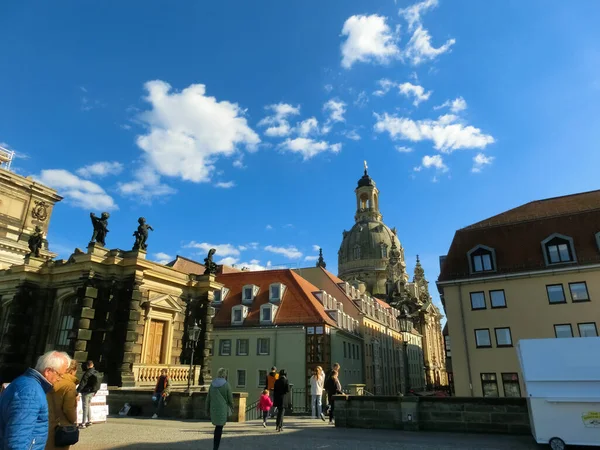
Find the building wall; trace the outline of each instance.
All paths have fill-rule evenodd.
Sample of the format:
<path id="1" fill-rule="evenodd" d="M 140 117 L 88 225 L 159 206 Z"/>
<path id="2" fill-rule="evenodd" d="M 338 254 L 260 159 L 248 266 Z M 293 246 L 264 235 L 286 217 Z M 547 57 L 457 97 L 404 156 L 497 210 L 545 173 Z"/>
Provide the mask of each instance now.
<path id="1" fill-rule="evenodd" d="M 375 321 L 364 317 L 363 326 L 365 338 L 365 382 L 367 391 L 376 395 L 396 395 L 400 392 L 405 392 L 404 379 L 404 366 L 403 343 L 401 334 Z"/>
<path id="2" fill-rule="evenodd" d="M 217 370 L 222 367 L 229 371 L 229 380 L 233 390 L 248 392 L 248 400 L 249 404 L 257 400 L 265 386 L 265 378 L 259 376 L 260 369 L 268 373 L 274 365 L 278 370 L 285 369 L 288 374 L 288 380 L 298 388 L 304 387 L 307 379 L 306 371 L 306 336 L 304 327 L 251 327 L 229 328 L 216 328 L 213 333 L 214 341 L 214 346 L 212 362 L 212 373 L 216 374 Z M 257 343 L 259 338 L 265 338 L 270 339 L 270 350 L 268 355 L 257 355 Z M 238 356 L 236 352 L 238 339 L 249 339 L 249 351 L 247 356 Z M 231 339 L 231 356 L 224 356 L 220 354 L 221 340 Z M 246 370 L 246 385 L 238 385 L 237 370 Z"/>
<path id="3" fill-rule="evenodd" d="M 515 349 L 518 340 L 533 338 L 555 338 L 554 324 L 571 324 L 574 337 L 579 336 L 577 323 L 593 323 L 600 327 L 600 309 L 597 303 L 600 298 L 600 271 L 596 268 L 578 267 L 569 272 L 564 271 L 547 274 L 541 273 L 532 273 L 525 276 L 484 280 L 477 280 L 459 285 L 443 286 L 443 295 L 448 319 L 449 333 L 452 344 L 452 364 L 456 396 L 483 396 L 481 373 L 496 374 L 499 395 L 504 396 L 502 373 L 514 373 L 518 374 L 521 396 L 526 395 Z M 586 282 L 590 301 L 574 303 L 569 292 L 569 282 Z M 545 285 L 562 284 L 565 293 L 566 303 L 550 305 Z M 494 328 L 510 327 L 513 346 L 497 348 Z M 505 290 L 506 308 L 491 309 L 489 290 Z M 475 341 L 475 329 L 490 329 L 491 348 L 477 348 Z M 471 310 L 470 292 L 485 292 L 486 309 Z"/>
<path id="4" fill-rule="evenodd" d="M 421 335 L 417 333 L 411 333 L 403 332 L 402 335 L 407 344 L 406 349 L 408 357 L 410 389 L 417 391 L 424 390 L 426 386 L 426 376 L 424 368 L 423 339 Z"/>
<path id="5" fill-rule="evenodd" d="M 332 364 L 338 362 L 341 366 L 341 371 L 339 378 L 343 388 L 346 389 L 349 384 L 364 384 L 363 363 L 363 339 L 355 335 L 350 334 L 338 329 L 331 329 L 331 360 Z M 329 368 L 324 368 L 326 372 Z"/>
<path id="6" fill-rule="evenodd" d="M 426 370 L 426 382 L 430 387 L 441 386 L 446 386 L 448 382 L 445 366 L 445 355 L 444 346 L 440 316 L 432 312 L 423 315 L 424 323 L 422 329 L 423 333 L 423 344 L 424 358 Z"/>

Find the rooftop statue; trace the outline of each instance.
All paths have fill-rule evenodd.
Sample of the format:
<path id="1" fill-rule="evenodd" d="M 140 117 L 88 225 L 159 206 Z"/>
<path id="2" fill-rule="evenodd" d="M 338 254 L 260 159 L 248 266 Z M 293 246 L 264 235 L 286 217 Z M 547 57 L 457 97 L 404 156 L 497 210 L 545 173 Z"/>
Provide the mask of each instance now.
<path id="1" fill-rule="evenodd" d="M 108 227 L 108 220 L 111 215 L 107 212 L 103 212 L 99 219 L 94 213 L 90 213 L 90 217 L 93 225 L 93 232 L 92 237 L 90 243 L 96 242 L 104 247 L 106 246 L 106 241 L 105 243 L 106 236 L 109 231 L 107 227 Z"/>
<path id="2" fill-rule="evenodd" d="M 208 253 L 207 258 L 204 259 L 205 270 L 204 275 L 216 274 L 217 272 L 217 268 L 218 268 L 217 264 L 213 262 L 213 255 L 215 254 L 216 250 L 217 249 L 211 248 Z"/>
<path id="3" fill-rule="evenodd" d="M 150 225 L 146 223 L 146 219 L 144 217 L 140 217 L 138 220 L 139 225 L 137 229 L 133 234 L 135 237 L 135 242 L 133 247 L 134 251 L 140 249 L 146 252 L 147 246 L 146 242 L 148 237 L 148 230 L 155 231 Z"/>
<path id="4" fill-rule="evenodd" d="M 30 250 L 30 255 L 36 257 L 40 257 L 40 249 L 42 248 L 43 240 L 43 236 L 42 229 L 36 225 L 34 233 L 32 233 L 28 240 L 28 246 Z"/>

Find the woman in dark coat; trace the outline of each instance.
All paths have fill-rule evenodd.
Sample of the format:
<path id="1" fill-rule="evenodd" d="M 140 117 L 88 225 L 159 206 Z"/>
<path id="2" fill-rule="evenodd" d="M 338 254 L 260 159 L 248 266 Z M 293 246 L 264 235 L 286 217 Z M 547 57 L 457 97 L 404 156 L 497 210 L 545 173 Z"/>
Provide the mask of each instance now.
<path id="1" fill-rule="evenodd" d="M 338 377 L 338 371 L 334 369 L 331 373 L 331 379 L 327 388 L 326 387 L 330 405 L 329 416 L 330 416 L 329 421 L 330 425 L 334 423 L 334 407 L 335 403 L 334 400 L 334 396 L 338 395 L 347 396 L 347 395 L 343 393 L 341 384 Z"/>
<path id="2" fill-rule="evenodd" d="M 286 371 L 282 369 L 279 374 L 279 379 L 275 382 L 273 395 L 274 397 L 274 405 L 277 409 L 276 430 L 280 432 L 283 427 L 283 421 L 285 410 L 288 404 L 287 398 L 289 391 L 289 385 L 286 374 Z"/>

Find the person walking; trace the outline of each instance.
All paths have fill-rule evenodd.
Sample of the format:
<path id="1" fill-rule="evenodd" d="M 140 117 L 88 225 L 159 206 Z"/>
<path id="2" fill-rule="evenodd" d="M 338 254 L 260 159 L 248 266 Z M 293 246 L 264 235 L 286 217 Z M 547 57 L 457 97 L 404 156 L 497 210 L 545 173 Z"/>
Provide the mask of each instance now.
<path id="1" fill-rule="evenodd" d="M 53 390 L 46 394 L 49 410 L 48 439 L 44 450 L 56 450 L 54 449 L 68 450 L 71 446 L 65 446 L 57 447 L 55 440 L 55 430 L 57 426 L 75 426 L 77 422 L 77 400 L 78 394 L 76 388 L 78 381 L 76 374 L 78 368 L 78 364 L 76 360 L 72 360 L 65 375 L 53 384 Z"/>
<path id="2" fill-rule="evenodd" d="M 17 378 L 5 389 L 0 397 L 0 450 L 43 450 L 46 444 L 48 435 L 48 405 L 46 394 L 51 391 L 52 385 L 61 379 L 65 374 L 72 359 L 64 352 L 50 351 L 38 358 L 35 369 L 28 368 L 25 373 Z"/>
<path id="3" fill-rule="evenodd" d="M 325 422 L 325 417 L 322 411 L 322 398 L 324 387 L 325 374 L 322 368 L 319 366 L 313 370 L 313 374 L 310 380 L 311 388 L 311 402 L 312 418 L 320 418 Z"/>
<path id="4" fill-rule="evenodd" d="M 265 389 L 262 393 L 261 397 L 260 397 L 258 405 L 258 409 L 262 412 L 263 422 L 263 427 L 266 428 L 266 424 L 269 412 L 273 405 L 273 401 L 271 399 L 269 395 L 269 391 Z"/>
<path id="5" fill-rule="evenodd" d="M 221 367 L 217 373 L 217 378 L 212 381 L 208 393 L 206 403 L 206 413 L 210 416 L 212 424 L 215 426 L 213 445 L 213 450 L 218 450 L 220 445 L 224 425 L 226 424 L 228 417 L 233 413 L 233 398 L 230 386 L 227 380 L 227 369 Z"/>
<path id="6" fill-rule="evenodd" d="M 94 362 L 90 360 L 86 362 L 86 370 L 77 388 L 77 392 L 82 395 L 82 421 L 79 425 L 80 430 L 92 426 L 90 405 L 93 397 L 100 388 L 101 379 L 101 375 L 94 367 Z"/>
<path id="7" fill-rule="evenodd" d="M 334 371 L 340 372 L 341 367 L 339 363 L 334 363 L 331 370 L 328 371 L 325 378 L 324 389 L 327 395 L 327 408 L 326 415 L 329 415 L 331 407 L 331 401 L 328 394 L 329 390 L 333 389 L 332 375 Z"/>
<path id="8" fill-rule="evenodd" d="M 329 424 L 334 424 L 334 416 L 335 402 L 334 395 L 343 395 L 347 397 L 347 395 L 343 393 L 341 384 L 338 378 L 338 372 L 333 369 L 330 379 L 331 380 L 329 385 L 327 388 L 327 392 L 330 406 L 329 411 Z"/>
<path id="9" fill-rule="evenodd" d="M 279 371 L 279 376 L 274 386 L 274 391 L 273 393 L 274 399 L 273 403 L 275 408 L 277 409 L 276 430 L 281 432 L 283 428 L 283 421 L 285 413 L 285 409 L 287 406 L 287 402 L 289 390 L 289 383 L 288 383 L 286 371 L 283 369 Z"/>
<path id="10" fill-rule="evenodd" d="M 151 418 L 156 419 L 161 416 L 163 410 L 167 403 L 168 396 L 170 395 L 171 387 L 171 380 L 168 375 L 168 371 L 166 368 L 161 370 L 161 374 L 158 380 L 154 390 L 153 399 L 156 409 L 154 414 Z"/>
<path id="11" fill-rule="evenodd" d="M 269 374 L 267 375 L 265 385 L 265 389 L 269 391 L 269 395 L 272 402 L 274 402 L 274 395 L 273 395 L 275 383 L 279 377 L 279 375 L 275 366 L 273 366 Z M 271 419 L 275 413 L 275 408 L 271 408 L 270 413 Z"/>

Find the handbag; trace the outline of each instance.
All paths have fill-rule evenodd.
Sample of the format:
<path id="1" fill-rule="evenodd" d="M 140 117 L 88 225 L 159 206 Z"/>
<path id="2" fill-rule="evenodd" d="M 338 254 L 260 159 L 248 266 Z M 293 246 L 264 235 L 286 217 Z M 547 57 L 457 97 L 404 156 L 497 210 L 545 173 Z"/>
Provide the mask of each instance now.
<path id="1" fill-rule="evenodd" d="M 76 444 L 79 440 L 79 431 L 78 427 L 74 425 L 64 426 L 58 425 L 55 429 L 55 447 L 64 447 Z"/>

